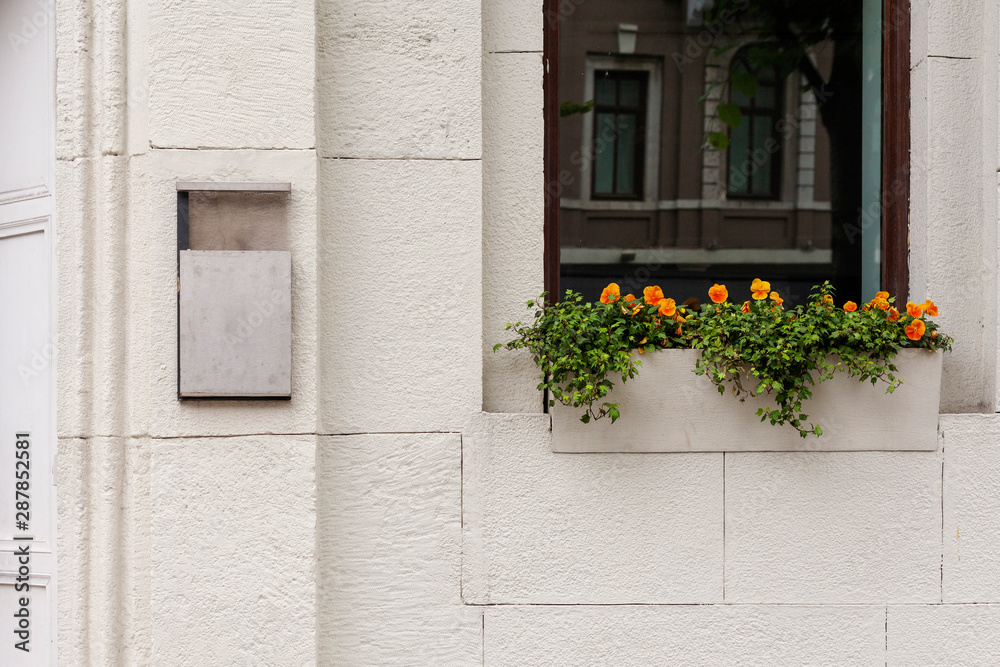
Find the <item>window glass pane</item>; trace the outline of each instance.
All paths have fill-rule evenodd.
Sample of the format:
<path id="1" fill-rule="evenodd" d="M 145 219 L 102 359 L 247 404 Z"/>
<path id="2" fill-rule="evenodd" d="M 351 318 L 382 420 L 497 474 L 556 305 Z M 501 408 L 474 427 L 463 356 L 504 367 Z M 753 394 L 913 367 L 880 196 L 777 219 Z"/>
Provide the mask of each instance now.
<path id="1" fill-rule="evenodd" d="M 862 278 L 864 298 L 869 299 L 881 288 L 880 281 L 881 268 L 880 264 L 881 240 L 880 209 L 881 187 L 881 101 L 882 76 L 881 43 L 882 21 L 881 2 L 866 0 L 864 4 L 864 13 L 862 119 L 863 124 L 862 189 Z"/>
<path id="2" fill-rule="evenodd" d="M 811 286 L 831 279 L 838 291 L 838 300 L 867 300 L 878 285 L 881 169 L 881 0 L 716 0 L 705 4 L 704 19 L 688 10 L 689 0 L 586 0 L 560 17 L 558 101 L 577 111 L 559 119 L 560 181 L 561 289 L 574 289 L 593 299 L 612 280 L 633 294 L 654 283 L 679 302 L 692 297 L 704 301 L 713 282 L 727 284 L 733 299 L 746 300 L 753 277 L 766 278 L 790 305 L 806 300 Z M 635 42 L 617 39 L 621 23 L 639 26 Z"/>
<path id="3" fill-rule="evenodd" d="M 596 83 L 595 100 L 596 104 L 601 105 L 614 105 L 616 102 L 616 84 L 615 80 L 604 76 L 598 76 Z"/>
<path id="4" fill-rule="evenodd" d="M 772 167 L 771 163 L 772 155 L 768 150 L 768 139 L 772 136 L 773 128 L 773 119 L 768 116 L 757 116 L 752 119 L 752 148 L 750 158 L 754 166 L 752 191 L 754 195 L 766 196 L 772 194 Z"/>
<path id="5" fill-rule="evenodd" d="M 620 95 L 619 104 L 624 107 L 638 108 L 640 96 L 640 85 L 638 80 L 632 79 L 623 79 L 620 84 Z"/>
<path id="6" fill-rule="evenodd" d="M 729 192 L 739 194 L 745 194 L 749 192 L 748 171 L 749 166 L 750 128 L 749 119 L 744 118 L 740 126 L 731 132 L 731 141 L 729 165 Z"/>
<path id="7" fill-rule="evenodd" d="M 634 173 L 636 130 L 636 116 L 629 114 L 619 114 L 618 119 L 618 134 L 617 145 L 618 151 L 616 187 L 616 194 L 631 194 L 635 193 Z"/>
<path id="8" fill-rule="evenodd" d="M 614 160 L 615 154 L 615 116 L 611 114 L 597 114 L 598 139 L 595 143 L 594 158 L 594 189 L 596 193 L 605 194 L 611 194 L 613 190 Z"/>
<path id="9" fill-rule="evenodd" d="M 730 90 L 729 99 L 730 102 L 742 108 L 746 108 L 750 107 L 752 103 L 751 98 L 736 88 Z"/>
<path id="10" fill-rule="evenodd" d="M 754 99 L 754 105 L 756 108 L 769 109 L 773 109 L 776 107 L 777 99 L 777 91 L 774 87 L 763 85 L 757 89 Z"/>

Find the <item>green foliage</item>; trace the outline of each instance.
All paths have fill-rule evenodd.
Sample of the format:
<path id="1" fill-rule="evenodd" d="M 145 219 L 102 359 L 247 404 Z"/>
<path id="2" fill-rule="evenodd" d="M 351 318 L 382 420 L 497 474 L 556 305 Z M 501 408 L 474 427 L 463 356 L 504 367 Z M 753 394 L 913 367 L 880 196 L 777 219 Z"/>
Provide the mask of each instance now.
<path id="1" fill-rule="evenodd" d="M 637 302 L 626 307 L 622 299 L 609 304 L 585 302 L 581 295 L 568 291 L 563 302 L 545 305 L 545 295 L 528 302 L 528 307 L 535 309 L 534 322 L 508 324 L 507 329 L 516 333 L 518 338 L 493 348 L 528 349 L 541 372 L 542 381 L 537 389 L 549 389 L 550 406 L 557 401 L 572 407 L 587 407 L 582 419 L 586 423 L 609 415 L 613 423 L 621 413 L 619 404 L 601 401 L 613 387 L 613 378 L 621 377 L 622 382 L 635 377 L 641 363 L 632 356 L 632 350 L 652 351 L 658 347 L 668 347 L 677 339 L 655 323 L 657 307 Z"/>
<path id="2" fill-rule="evenodd" d="M 737 104 L 728 103 L 720 103 L 717 108 L 717 112 L 720 120 L 731 128 L 738 128 L 742 120 L 742 113 Z"/>
<path id="3" fill-rule="evenodd" d="M 583 103 L 578 103 L 570 101 L 563 102 L 560 106 L 560 117 L 566 117 L 577 114 L 586 114 L 593 110 L 595 106 L 595 100 L 590 100 Z"/>
<path id="4" fill-rule="evenodd" d="M 730 141 L 727 132 L 710 132 L 707 136 L 708 143 L 714 150 L 725 150 L 730 146 Z"/>
<path id="5" fill-rule="evenodd" d="M 657 305 L 611 297 L 609 303 L 590 303 L 571 291 L 561 303 L 545 304 L 543 296 L 527 303 L 534 311 L 534 322 L 507 324 L 518 337 L 493 349 L 528 349 L 541 372 L 540 389 L 548 389 L 551 406 L 557 401 L 569 406 L 586 408 L 582 422 L 609 416 L 613 423 L 621 414 L 620 404 L 603 401 L 619 376 L 623 383 L 636 376 L 641 363 L 632 352 L 644 353 L 663 348 L 694 348 L 703 350 L 694 373 L 708 377 L 724 394 L 727 389 L 742 402 L 749 396 L 771 395 L 775 405 L 757 410 L 761 421 L 793 427 L 803 436 L 823 434 L 819 426 L 810 422 L 803 405 L 812 395 L 812 387 L 841 372 L 874 385 L 884 383 L 889 394 L 903 382 L 891 360 L 902 347 L 951 350 L 951 339 L 938 331 L 937 323 L 895 311 L 892 299 L 876 301 L 850 312 L 833 304 L 833 288 L 827 283 L 815 288 L 808 303 L 787 311 L 775 300 L 751 300 L 741 307 L 729 302 L 703 305 L 699 310 L 678 309 L 668 317 Z M 927 328 L 917 341 L 908 339 L 905 328 L 919 319 Z"/>
<path id="6" fill-rule="evenodd" d="M 750 73 L 741 69 L 731 71 L 729 78 L 729 82 L 733 88 L 741 92 L 749 98 L 754 98 L 759 87 L 759 83 L 756 77 Z"/>

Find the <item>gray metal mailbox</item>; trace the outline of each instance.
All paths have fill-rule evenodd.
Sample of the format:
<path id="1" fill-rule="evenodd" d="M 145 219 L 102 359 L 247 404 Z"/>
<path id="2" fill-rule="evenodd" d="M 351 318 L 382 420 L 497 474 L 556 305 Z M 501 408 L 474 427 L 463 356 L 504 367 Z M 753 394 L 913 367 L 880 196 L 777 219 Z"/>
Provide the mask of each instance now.
<path id="1" fill-rule="evenodd" d="M 253 247 L 278 245 L 273 239 L 282 239 L 284 230 L 275 228 L 275 216 L 259 219 L 259 212 L 284 208 L 280 203 L 267 202 L 262 206 L 259 193 L 288 192 L 279 184 L 223 183 L 178 183 L 178 397 L 184 399 L 209 398 L 275 398 L 291 398 L 291 355 L 292 333 L 291 294 L 291 253 L 285 249 Z M 210 206 L 204 214 L 189 217 L 189 191 L 199 193 Z M 244 209 L 242 192 L 258 195 Z M 228 200 L 220 200 L 215 193 L 223 193 L 227 193 Z M 270 226 L 264 230 L 254 229 L 254 224 Z M 189 230 L 189 220 L 197 224 Z"/>

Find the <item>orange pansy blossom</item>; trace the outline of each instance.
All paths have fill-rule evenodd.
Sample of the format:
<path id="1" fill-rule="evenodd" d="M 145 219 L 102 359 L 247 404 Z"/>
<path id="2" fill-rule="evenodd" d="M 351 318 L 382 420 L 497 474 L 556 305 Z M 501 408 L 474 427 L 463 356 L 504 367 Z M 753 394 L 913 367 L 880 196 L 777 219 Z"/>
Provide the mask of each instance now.
<path id="1" fill-rule="evenodd" d="M 626 305 L 633 308 L 632 314 L 634 315 L 638 313 L 641 309 L 641 304 L 638 304 L 635 295 L 630 293 L 626 295 L 623 299 Z M 622 312 L 626 313 L 628 312 L 625 306 L 622 306 Z"/>
<path id="2" fill-rule="evenodd" d="M 744 313 L 749 313 L 750 311 L 750 301 L 748 300 L 749 301 L 745 301 L 741 307 L 741 311 Z"/>
<path id="3" fill-rule="evenodd" d="M 857 309 L 857 305 L 854 301 L 849 301 L 844 304 L 843 308 L 845 312 L 855 312 Z"/>
<path id="4" fill-rule="evenodd" d="M 900 318 L 900 314 L 898 310 L 894 307 L 889 307 L 888 312 L 887 319 L 892 322 L 898 321 Z"/>
<path id="5" fill-rule="evenodd" d="M 659 301 L 659 308 L 658 310 L 660 314 L 668 317 L 672 317 L 677 313 L 676 301 L 672 298 L 664 298 Z"/>
<path id="6" fill-rule="evenodd" d="M 755 278 L 752 283 L 751 287 L 752 293 L 752 298 L 755 300 L 761 300 L 766 299 L 770 290 L 770 283 L 759 279 L 760 278 Z"/>
<path id="7" fill-rule="evenodd" d="M 879 291 L 873 299 L 868 304 L 868 306 L 873 306 L 882 310 L 887 310 L 889 307 L 888 299 L 889 297 L 889 293 L 884 291 Z"/>
<path id="8" fill-rule="evenodd" d="M 644 288 L 644 299 L 647 304 L 655 305 L 665 298 L 661 288 L 658 286 L 652 286 Z"/>
<path id="9" fill-rule="evenodd" d="M 911 340 L 917 341 L 925 334 L 926 326 L 922 320 L 918 319 L 914 319 L 910 324 L 905 327 L 906 336 Z"/>
<path id="10" fill-rule="evenodd" d="M 610 283 L 603 291 L 600 299 L 601 303 L 608 304 L 620 299 L 620 286 L 616 283 Z"/>
<path id="11" fill-rule="evenodd" d="M 916 304 L 912 302 L 907 302 L 906 306 L 907 314 L 911 317 L 915 318 L 919 318 L 923 316 L 923 311 L 921 307 Z"/>
<path id="12" fill-rule="evenodd" d="M 921 306 L 924 312 L 932 317 L 936 317 L 940 314 L 937 307 L 931 300 L 926 300 Z"/>
<path id="13" fill-rule="evenodd" d="M 777 292 L 771 292 L 769 296 L 773 301 L 775 306 L 781 306 L 784 301 Z"/>
<path id="14" fill-rule="evenodd" d="M 724 285 L 714 284 L 709 290 L 709 295 L 714 303 L 723 303 L 728 297 L 728 291 Z"/>

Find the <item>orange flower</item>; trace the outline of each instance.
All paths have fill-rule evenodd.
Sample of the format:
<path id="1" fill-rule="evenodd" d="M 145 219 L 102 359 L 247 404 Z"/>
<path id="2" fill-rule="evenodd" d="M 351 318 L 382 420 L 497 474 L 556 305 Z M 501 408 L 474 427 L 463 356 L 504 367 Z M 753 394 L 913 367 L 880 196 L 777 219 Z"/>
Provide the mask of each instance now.
<path id="1" fill-rule="evenodd" d="M 857 309 L 857 305 L 854 301 L 849 301 L 844 304 L 843 308 L 845 312 L 855 312 Z"/>
<path id="2" fill-rule="evenodd" d="M 603 291 L 600 298 L 601 303 L 608 304 L 620 299 L 620 286 L 616 283 L 610 283 Z"/>
<path id="3" fill-rule="evenodd" d="M 676 304 L 674 298 L 666 298 L 659 301 L 659 314 L 669 317 L 673 317 L 677 310 Z"/>
<path id="4" fill-rule="evenodd" d="M 894 322 L 900 320 L 900 312 L 894 307 L 888 308 L 888 313 L 887 317 L 888 321 Z"/>
<path id="5" fill-rule="evenodd" d="M 709 290 L 709 295 L 714 303 L 723 303 L 728 297 L 728 291 L 724 285 L 714 284 Z"/>
<path id="6" fill-rule="evenodd" d="M 905 332 L 908 338 L 915 341 L 920 340 L 924 333 L 925 333 L 926 327 L 923 321 L 919 319 L 914 319 L 909 325 L 905 327 Z"/>
<path id="7" fill-rule="evenodd" d="M 766 299 L 770 290 L 770 283 L 759 279 L 760 278 L 755 278 L 752 283 L 751 287 L 752 293 L 752 298 L 755 300 L 761 300 Z"/>
<path id="8" fill-rule="evenodd" d="M 636 297 L 632 293 L 625 295 L 624 300 L 625 304 L 630 307 L 634 307 L 632 313 L 634 315 L 638 313 L 641 309 L 641 304 L 637 304 Z M 628 311 L 625 306 L 621 306 L 623 314 L 627 314 Z"/>
<path id="9" fill-rule="evenodd" d="M 889 296 L 890 296 L 888 292 L 884 291 L 879 291 L 876 295 L 875 299 L 872 301 L 881 299 L 888 300 Z"/>
<path id="10" fill-rule="evenodd" d="M 657 304 L 665 298 L 661 288 L 658 286 L 644 287 L 644 299 L 647 304 Z"/>
<path id="11" fill-rule="evenodd" d="M 927 300 L 920 306 L 924 312 L 932 317 L 936 317 L 940 314 L 937 307 L 931 300 Z"/>
<path id="12" fill-rule="evenodd" d="M 886 310 L 890 307 L 889 303 L 886 299 L 882 298 L 877 298 L 870 303 L 875 307 L 882 310 Z"/>
<path id="13" fill-rule="evenodd" d="M 822 295 L 821 303 L 825 305 L 832 306 L 834 303 L 833 297 L 828 294 Z"/>
<path id="14" fill-rule="evenodd" d="M 784 301 L 777 292 L 771 292 L 769 296 L 773 301 L 775 306 L 781 306 Z"/>
<path id="15" fill-rule="evenodd" d="M 750 301 L 748 300 L 749 301 L 745 301 L 741 307 L 741 311 L 744 313 L 749 313 L 750 311 Z"/>
<path id="16" fill-rule="evenodd" d="M 912 302 L 908 302 L 906 305 L 907 313 L 910 317 L 917 318 L 921 318 L 923 315 L 923 311 L 921 307 Z"/>

